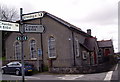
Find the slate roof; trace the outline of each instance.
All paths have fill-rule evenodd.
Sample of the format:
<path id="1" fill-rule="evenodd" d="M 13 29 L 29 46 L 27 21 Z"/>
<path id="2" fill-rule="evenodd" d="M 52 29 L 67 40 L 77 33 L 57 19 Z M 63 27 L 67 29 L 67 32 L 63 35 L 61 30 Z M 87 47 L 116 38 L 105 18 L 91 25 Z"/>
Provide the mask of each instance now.
<path id="1" fill-rule="evenodd" d="M 76 29 L 80 31 L 81 31 L 81 29 L 71 24 L 66 21 L 64 21 L 64 20 L 53 15 L 47 12 L 46 13 L 47 15 L 59 22 L 69 27 L 75 28 Z"/>
<path id="2" fill-rule="evenodd" d="M 98 41 L 98 46 L 101 47 L 112 47 L 113 45 L 112 40 L 101 40 L 103 41 Z"/>
<path id="3" fill-rule="evenodd" d="M 45 14 L 50 17 L 64 25 L 66 25 L 68 28 L 78 32 L 82 34 L 83 35 L 87 36 L 88 37 L 92 37 L 92 36 L 88 34 L 83 31 L 78 27 L 75 26 L 71 24 L 66 21 L 65 21 L 62 19 L 58 17 L 56 17 L 56 16 L 49 13 L 45 11 L 44 12 Z"/>
<path id="4" fill-rule="evenodd" d="M 58 17 L 56 17 L 56 16 L 49 13 L 45 11 L 39 11 L 44 13 L 44 17 L 46 15 L 57 21 L 62 24 L 68 27 L 68 28 L 81 34 L 88 37 L 92 37 L 92 36 L 88 34 L 83 31 L 78 27 L 75 26 L 71 24 L 66 21 L 65 21 L 62 19 Z M 35 19 L 30 19 L 28 20 L 22 20 L 25 21 L 33 20 Z M 37 13 L 39 12 L 34 12 L 32 13 L 27 13 L 30 14 Z M 26 15 L 28 14 L 24 14 L 22 15 Z"/>
<path id="5" fill-rule="evenodd" d="M 96 43 L 96 38 L 92 37 L 93 38 L 88 37 L 90 38 L 86 38 L 83 45 L 87 48 L 88 48 L 89 51 L 94 51 L 95 46 L 96 48 L 95 41 Z"/>

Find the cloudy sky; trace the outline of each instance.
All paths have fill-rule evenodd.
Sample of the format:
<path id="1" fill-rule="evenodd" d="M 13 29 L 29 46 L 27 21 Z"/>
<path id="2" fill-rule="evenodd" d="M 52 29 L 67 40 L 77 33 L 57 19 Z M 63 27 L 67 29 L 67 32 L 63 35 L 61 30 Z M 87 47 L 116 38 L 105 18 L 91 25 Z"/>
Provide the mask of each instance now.
<path id="1" fill-rule="evenodd" d="M 61 18 L 66 21 L 80 28 L 84 31 L 86 32 L 87 29 L 91 29 L 92 31 L 92 35 L 97 37 L 99 41 L 100 40 L 103 40 L 112 39 L 113 41 L 115 52 L 119 51 L 118 50 L 118 4 L 119 0 L 0 0 L 0 4 L 3 4 L 8 6 L 9 7 L 14 7 L 19 11 L 20 8 L 23 8 L 23 14 L 28 13 L 40 11 L 46 11 L 60 18 Z"/>

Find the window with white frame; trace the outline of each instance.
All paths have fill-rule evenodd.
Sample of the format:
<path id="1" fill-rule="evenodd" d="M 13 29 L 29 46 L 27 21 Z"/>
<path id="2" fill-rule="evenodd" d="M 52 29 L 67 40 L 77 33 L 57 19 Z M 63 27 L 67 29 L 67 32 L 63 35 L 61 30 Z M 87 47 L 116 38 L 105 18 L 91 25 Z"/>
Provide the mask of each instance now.
<path id="1" fill-rule="evenodd" d="M 21 43 L 19 42 L 15 42 L 15 58 L 16 60 L 20 60 L 21 58 Z"/>
<path id="2" fill-rule="evenodd" d="M 32 59 L 35 58 L 33 59 L 37 58 L 36 47 L 36 41 L 32 39 L 31 41 L 30 39 L 30 55 Z"/>
<path id="3" fill-rule="evenodd" d="M 53 37 L 49 37 L 48 42 L 48 54 L 49 58 L 56 58 L 56 51 L 55 38 Z"/>
<path id="4" fill-rule="evenodd" d="M 83 59 L 87 59 L 87 54 L 89 54 L 85 51 L 82 51 L 82 53 Z"/>
<path id="5" fill-rule="evenodd" d="M 75 51 L 76 49 L 76 56 L 79 57 L 79 42 L 77 38 L 75 38 L 76 45 L 75 49 L 76 47 Z"/>

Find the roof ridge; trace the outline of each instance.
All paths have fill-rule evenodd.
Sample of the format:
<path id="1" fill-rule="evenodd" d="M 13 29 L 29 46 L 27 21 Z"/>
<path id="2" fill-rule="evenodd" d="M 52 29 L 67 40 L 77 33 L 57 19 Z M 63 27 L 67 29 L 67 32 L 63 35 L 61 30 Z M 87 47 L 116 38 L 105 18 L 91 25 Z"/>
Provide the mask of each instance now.
<path id="1" fill-rule="evenodd" d="M 46 12 L 48 16 L 49 16 L 53 18 L 62 23 L 69 27 L 72 27 L 80 31 L 82 31 L 79 27 L 72 25 L 74 24 L 69 23 L 66 21 L 54 15 L 47 12 Z"/>
<path id="2" fill-rule="evenodd" d="M 109 40 L 101 40 L 97 42 L 101 42 L 112 41 L 111 39 Z"/>

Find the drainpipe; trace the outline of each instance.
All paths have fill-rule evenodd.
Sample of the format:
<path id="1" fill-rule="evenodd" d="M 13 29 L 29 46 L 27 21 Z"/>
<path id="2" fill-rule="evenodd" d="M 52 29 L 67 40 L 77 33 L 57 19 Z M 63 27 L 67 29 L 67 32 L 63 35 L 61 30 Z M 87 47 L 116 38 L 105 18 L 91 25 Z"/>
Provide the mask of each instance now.
<path id="1" fill-rule="evenodd" d="M 74 39 L 74 34 L 72 30 L 72 38 L 73 46 L 72 44 L 73 48 L 73 58 L 74 66 L 76 66 L 75 57 L 75 47 L 74 42 L 75 44 Z"/>
<path id="2" fill-rule="evenodd" d="M 41 46 L 42 56 L 42 65 L 41 63 L 42 69 L 42 73 L 44 71 L 43 68 L 44 64 L 44 60 L 43 59 L 44 59 L 43 54 L 43 39 L 42 35 L 43 37 L 42 33 L 40 33 L 41 41 Z M 42 26 L 42 19 L 40 17 L 40 23 Z M 40 59 L 39 62 L 40 64 Z"/>

